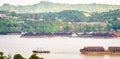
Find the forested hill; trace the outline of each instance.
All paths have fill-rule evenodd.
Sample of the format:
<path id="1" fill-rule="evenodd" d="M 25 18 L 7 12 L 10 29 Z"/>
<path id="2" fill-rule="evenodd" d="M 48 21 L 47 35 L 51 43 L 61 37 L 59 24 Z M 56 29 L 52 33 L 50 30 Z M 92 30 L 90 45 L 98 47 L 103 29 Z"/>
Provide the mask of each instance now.
<path id="1" fill-rule="evenodd" d="M 8 12 L 0 11 L 1 16 L 0 17 L 0 32 L 27 32 L 38 33 L 43 32 L 47 33 L 52 32 L 52 33 L 59 32 L 90 32 L 107 31 L 112 31 L 110 30 L 119 31 L 120 29 L 120 9 L 116 9 L 118 10 L 108 11 L 110 12 L 95 13 L 91 13 L 90 16 L 85 16 L 85 13 L 87 12 L 81 11 L 81 12 L 73 10 L 66 10 L 59 12 L 40 13 L 36 13 L 30 14 L 32 13 L 17 14 L 13 12 Z"/>
<path id="2" fill-rule="evenodd" d="M 96 3 L 90 4 L 65 4 L 55 3 L 43 1 L 40 2 L 40 3 L 32 5 L 20 6 L 21 5 L 15 6 L 9 4 L 5 4 L 2 6 L 0 6 L 0 10 L 2 10 L 12 12 L 13 11 L 19 13 L 35 13 L 50 12 L 57 12 L 65 10 L 75 10 L 80 11 L 95 12 L 107 12 L 105 11 L 120 9 L 120 5 L 113 5 L 99 4 L 94 4 Z"/>

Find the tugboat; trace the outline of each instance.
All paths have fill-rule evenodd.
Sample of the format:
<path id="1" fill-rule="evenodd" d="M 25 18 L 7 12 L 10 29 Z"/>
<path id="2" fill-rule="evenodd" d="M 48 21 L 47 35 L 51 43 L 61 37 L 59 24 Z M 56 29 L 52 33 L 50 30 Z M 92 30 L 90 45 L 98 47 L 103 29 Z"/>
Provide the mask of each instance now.
<path id="1" fill-rule="evenodd" d="M 34 50 L 31 52 L 36 53 L 50 53 L 50 51 L 43 50 L 43 48 L 38 49 L 40 48 L 36 49 L 38 50 Z"/>

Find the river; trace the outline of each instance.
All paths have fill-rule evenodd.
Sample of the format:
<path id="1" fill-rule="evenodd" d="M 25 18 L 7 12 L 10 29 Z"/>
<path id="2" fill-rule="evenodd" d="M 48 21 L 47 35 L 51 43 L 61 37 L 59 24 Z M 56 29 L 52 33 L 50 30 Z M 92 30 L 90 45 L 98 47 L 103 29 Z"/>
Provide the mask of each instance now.
<path id="1" fill-rule="evenodd" d="M 20 35 L 0 35 L 0 51 L 3 51 L 5 55 L 11 54 L 13 55 L 19 53 L 23 55 L 24 57 L 29 58 L 30 55 L 32 55 L 32 50 L 34 50 L 38 48 L 42 48 L 41 47 L 45 49 L 45 50 L 49 50 L 52 52 L 49 54 L 38 54 L 38 56 L 43 57 L 45 59 L 120 59 L 120 56 L 111 56 L 107 55 L 101 56 L 87 56 L 80 54 L 79 49 L 83 48 L 85 46 L 104 46 L 102 47 L 107 48 L 109 46 L 120 46 L 120 38 L 114 38 L 104 39 L 100 38 L 102 39 L 85 38 L 76 38 L 64 37 L 60 37 L 44 38 L 20 38 Z"/>

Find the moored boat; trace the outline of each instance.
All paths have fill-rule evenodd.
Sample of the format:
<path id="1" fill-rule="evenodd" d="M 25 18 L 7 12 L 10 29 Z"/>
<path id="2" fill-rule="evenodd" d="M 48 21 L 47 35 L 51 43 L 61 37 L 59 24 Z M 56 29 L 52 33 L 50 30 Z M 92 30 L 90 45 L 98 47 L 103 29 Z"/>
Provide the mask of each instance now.
<path id="1" fill-rule="evenodd" d="M 120 47 L 116 46 L 110 46 L 112 47 L 108 47 L 109 54 L 112 55 L 120 55 Z"/>
<path id="2" fill-rule="evenodd" d="M 81 54 L 92 55 L 120 55 L 120 47 L 116 46 L 108 47 L 108 50 L 105 50 L 103 47 L 99 46 L 88 46 L 86 47 L 82 48 L 84 49 L 80 49 Z"/>
<path id="3" fill-rule="evenodd" d="M 70 32 L 63 32 L 53 33 L 49 32 L 47 33 L 43 32 L 39 33 L 35 33 L 29 32 L 31 33 L 26 33 L 21 35 L 21 37 L 28 38 L 39 38 L 44 37 L 42 38 L 47 37 L 69 37 L 73 34 Z"/>
<path id="4" fill-rule="evenodd" d="M 43 48 L 41 48 L 39 49 L 31 51 L 34 53 L 49 53 L 51 52 L 47 50 L 43 50 Z"/>
<path id="5" fill-rule="evenodd" d="M 36 53 L 50 53 L 50 51 L 40 51 L 34 50 L 31 52 Z"/>
<path id="6" fill-rule="evenodd" d="M 105 49 L 103 47 L 99 46 L 90 46 L 86 47 L 82 48 L 84 49 L 80 49 L 80 51 L 82 54 L 91 55 L 101 55 L 105 54 Z"/>

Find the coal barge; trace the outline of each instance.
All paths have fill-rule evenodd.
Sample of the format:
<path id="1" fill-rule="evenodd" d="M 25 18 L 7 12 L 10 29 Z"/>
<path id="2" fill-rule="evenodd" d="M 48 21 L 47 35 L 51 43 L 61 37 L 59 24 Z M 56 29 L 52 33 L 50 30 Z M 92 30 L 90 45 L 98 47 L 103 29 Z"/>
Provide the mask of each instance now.
<path id="1" fill-rule="evenodd" d="M 108 47 L 108 49 L 104 49 L 102 46 L 88 46 L 86 47 L 82 48 L 84 49 L 80 49 L 81 54 L 90 55 L 120 55 L 120 47 L 112 46 L 113 47 Z"/>

